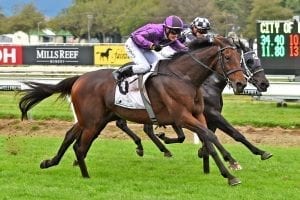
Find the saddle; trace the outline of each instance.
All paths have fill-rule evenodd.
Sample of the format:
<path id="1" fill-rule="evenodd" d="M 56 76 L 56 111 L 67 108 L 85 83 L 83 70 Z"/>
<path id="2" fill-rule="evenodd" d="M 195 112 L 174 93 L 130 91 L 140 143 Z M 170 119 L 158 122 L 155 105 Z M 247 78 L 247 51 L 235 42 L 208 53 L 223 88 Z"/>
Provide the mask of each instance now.
<path id="1" fill-rule="evenodd" d="M 157 65 L 156 65 L 150 69 L 150 71 L 144 74 L 139 75 L 135 75 L 118 82 L 116 86 L 115 93 L 115 105 L 117 105 L 125 108 L 134 109 L 146 109 L 151 120 L 154 124 L 157 122 L 156 118 L 152 109 L 150 101 L 145 87 L 145 83 L 148 79 L 150 77 L 157 75 Z"/>

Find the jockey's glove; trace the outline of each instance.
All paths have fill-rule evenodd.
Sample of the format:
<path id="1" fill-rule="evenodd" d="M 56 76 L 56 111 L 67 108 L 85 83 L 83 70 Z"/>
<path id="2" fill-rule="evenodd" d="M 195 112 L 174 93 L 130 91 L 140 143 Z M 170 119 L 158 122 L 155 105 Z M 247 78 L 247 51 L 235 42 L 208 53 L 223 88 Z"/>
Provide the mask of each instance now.
<path id="1" fill-rule="evenodd" d="M 154 44 L 151 46 L 151 50 L 157 51 L 157 52 L 161 51 L 162 47 L 162 46 L 155 44 Z"/>

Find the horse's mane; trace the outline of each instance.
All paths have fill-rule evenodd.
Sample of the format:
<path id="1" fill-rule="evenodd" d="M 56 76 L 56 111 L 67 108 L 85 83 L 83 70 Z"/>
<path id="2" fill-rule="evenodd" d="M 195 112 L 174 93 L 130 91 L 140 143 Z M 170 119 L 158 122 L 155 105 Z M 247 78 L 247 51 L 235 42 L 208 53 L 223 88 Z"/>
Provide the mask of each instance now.
<path id="1" fill-rule="evenodd" d="M 170 60 L 174 60 L 180 57 L 186 53 L 187 52 L 182 51 L 178 51 L 180 52 L 177 52 L 170 56 Z"/>
<path id="2" fill-rule="evenodd" d="M 191 42 L 188 46 L 188 47 L 190 50 L 191 51 L 198 49 L 204 48 L 207 47 L 213 46 L 213 43 L 208 39 L 210 38 L 198 38 L 200 39 L 196 39 Z"/>
<path id="3" fill-rule="evenodd" d="M 188 45 L 189 51 L 193 51 L 195 50 L 202 49 L 216 45 L 216 43 L 208 38 L 207 37 L 203 37 L 201 38 L 195 39 L 190 43 Z M 230 46 L 234 46 L 238 45 L 233 42 L 235 41 L 224 37 L 220 35 L 215 35 L 212 40 L 217 39 L 226 44 Z M 184 51 L 180 51 L 175 53 L 167 60 L 163 60 L 165 64 L 166 63 L 167 63 L 175 60 L 185 54 L 187 53 Z"/>
<path id="4" fill-rule="evenodd" d="M 237 48 L 238 49 L 244 50 L 242 51 L 246 52 L 253 50 L 251 48 L 246 46 L 244 42 L 242 42 L 238 37 L 238 40 L 235 39 L 231 37 L 228 37 L 228 39 L 232 41 L 232 42 Z"/>
<path id="5" fill-rule="evenodd" d="M 208 47 L 214 45 L 208 40 L 210 39 L 204 38 L 199 38 L 194 40 L 188 45 L 189 51 L 193 51 L 199 49 Z M 170 57 L 172 61 L 173 60 L 174 60 L 179 57 L 185 54 L 187 52 L 180 51 L 178 52 L 177 52 Z"/>

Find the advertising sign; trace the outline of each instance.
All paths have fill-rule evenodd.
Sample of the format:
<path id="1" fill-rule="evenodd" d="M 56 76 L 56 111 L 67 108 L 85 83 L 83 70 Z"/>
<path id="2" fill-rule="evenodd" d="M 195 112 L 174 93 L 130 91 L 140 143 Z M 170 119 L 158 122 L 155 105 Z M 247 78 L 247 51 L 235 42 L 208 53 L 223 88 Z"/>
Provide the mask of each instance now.
<path id="1" fill-rule="evenodd" d="M 23 46 L 23 64 L 34 65 L 93 65 L 94 60 L 93 55 L 93 46 L 51 46 Z"/>
<path id="2" fill-rule="evenodd" d="M 17 46 L 3 45 L 5 46 L 0 46 L 0 65 L 17 65 L 22 64 L 22 46 Z"/>
<path id="3" fill-rule="evenodd" d="M 130 59 L 128 56 L 125 50 L 124 44 L 117 45 L 109 44 L 103 44 L 99 45 L 95 45 L 94 48 L 94 61 L 95 65 L 119 65 L 119 66 L 132 61 Z"/>

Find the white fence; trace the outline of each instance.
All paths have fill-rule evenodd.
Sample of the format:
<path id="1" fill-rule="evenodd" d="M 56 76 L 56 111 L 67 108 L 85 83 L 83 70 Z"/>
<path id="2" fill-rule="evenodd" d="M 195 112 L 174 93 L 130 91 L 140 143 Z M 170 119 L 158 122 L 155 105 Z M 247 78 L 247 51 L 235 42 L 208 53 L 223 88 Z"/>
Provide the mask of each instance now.
<path id="1" fill-rule="evenodd" d="M 22 83 L 25 81 L 35 81 L 47 83 L 52 83 L 54 84 L 67 77 L 75 76 L 76 75 L 80 75 L 87 72 L 97 70 L 102 68 L 97 67 L 65 66 L 30 66 L 28 67 L 0 67 L 0 90 L 5 90 L 6 87 L 7 90 L 14 89 L 24 89 L 27 87 Z"/>
<path id="2" fill-rule="evenodd" d="M 76 75 L 80 75 L 87 72 L 101 69 L 104 67 L 87 66 L 81 67 L 83 66 L 29 66 L 27 67 L 0 67 L 0 90 L 20 89 L 24 89 L 27 87 L 21 82 L 28 81 L 35 81 L 54 84 L 67 77 Z M 280 102 L 289 101 L 300 101 L 300 82 L 295 82 L 295 76 L 266 76 L 270 81 L 270 86 L 267 92 L 263 92 L 260 96 L 257 97 L 258 100 L 272 100 Z M 232 88 L 226 87 L 223 94 L 233 94 Z M 255 87 L 249 85 L 245 88 L 249 91 L 255 91 Z"/>

